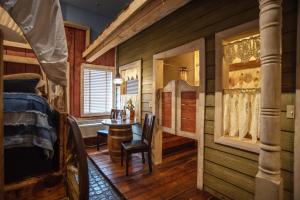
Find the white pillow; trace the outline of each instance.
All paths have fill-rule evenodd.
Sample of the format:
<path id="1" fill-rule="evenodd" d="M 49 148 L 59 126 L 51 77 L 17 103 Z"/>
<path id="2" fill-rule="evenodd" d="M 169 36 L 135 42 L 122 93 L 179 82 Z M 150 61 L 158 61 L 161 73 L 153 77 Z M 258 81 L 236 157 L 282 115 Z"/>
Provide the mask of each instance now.
<path id="1" fill-rule="evenodd" d="M 20 73 L 16 74 L 4 75 L 3 79 L 6 80 L 12 80 L 29 79 L 39 79 L 39 83 L 38 83 L 36 88 L 39 88 L 44 86 L 45 85 L 45 81 L 43 80 L 41 75 L 40 74 L 32 73 Z"/>

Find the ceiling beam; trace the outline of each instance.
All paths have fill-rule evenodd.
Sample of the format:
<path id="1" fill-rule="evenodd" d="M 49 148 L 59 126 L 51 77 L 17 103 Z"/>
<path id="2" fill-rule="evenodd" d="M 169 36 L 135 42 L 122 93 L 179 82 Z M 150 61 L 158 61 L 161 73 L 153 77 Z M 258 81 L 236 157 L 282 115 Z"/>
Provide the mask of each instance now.
<path id="1" fill-rule="evenodd" d="M 98 37 L 83 53 L 83 57 L 85 57 L 88 62 L 92 62 L 99 57 L 112 48 L 113 48 L 124 42 L 161 19 L 192 0 L 134 0 L 127 9 L 122 12 Z"/>
<path id="2" fill-rule="evenodd" d="M 115 20 L 110 23 L 108 27 L 103 30 L 103 31 L 97 38 L 83 53 L 83 57 L 86 57 L 94 51 L 97 47 L 100 44 L 110 35 L 127 20 L 131 16 L 138 10 L 144 6 L 149 0 L 133 0 L 132 3 L 129 4 L 127 8 L 120 13 Z M 94 58 L 93 62 L 95 60 Z"/>

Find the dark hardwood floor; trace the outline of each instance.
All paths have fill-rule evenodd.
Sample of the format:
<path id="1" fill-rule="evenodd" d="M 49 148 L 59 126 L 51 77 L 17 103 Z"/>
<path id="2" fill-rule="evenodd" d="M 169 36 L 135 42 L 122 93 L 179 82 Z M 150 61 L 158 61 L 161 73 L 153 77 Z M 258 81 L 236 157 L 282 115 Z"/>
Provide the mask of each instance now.
<path id="1" fill-rule="evenodd" d="M 216 199 L 207 193 L 196 189 L 196 182 L 197 176 L 196 172 L 197 168 L 197 153 L 196 148 L 190 148 L 171 154 L 165 155 L 162 164 L 153 167 L 153 172 L 149 175 L 148 165 L 142 163 L 141 155 L 137 154 L 133 154 L 130 164 L 129 172 L 130 174 L 127 178 L 125 175 L 125 167 L 121 167 L 120 162 L 114 164 L 110 159 L 106 146 L 104 146 L 98 151 L 94 148 L 88 148 L 87 151 L 89 155 L 101 170 L 127 199 L 142 200 L 154 199 L 163 200 L 209 200 Z M 36 199 L 45 200 L 59 200 L 66 199 L 65 184 L 61 181 L 53 187 L 47 188 L 31 188 L 27 191 L 8 193 L 6 193 L 6 199 L 11 200 L 15 199 L 30 200 Z"/>
<path id="2" fill-rule="evenodd" d="M 69 199 L 67 197 L 65 185 L 62 179 L 53 186 L 49 187 L 43 187 L 43 184 L 39 184 L 32 187 L 30 185 L 31 183 L 29 182 L 26 188 L 27 189 L 21 190 L 7 191 L 6 190 L 4 199 L 7 200 L 65 200 Z"/>
<path id="3" fill-rule="evenodd" d="M 190 149 L 179 152 L 164 157 L 162 164 L 153 167 L 153 173 L 149 174 L 147 164 L 142 163 L 141 155 L 133 154 L 130 164 L 129 172 L 130 174 L 127 178 L 125 175 L 125 167 L 121 167 L 120 162 L 114 163 L 111 161 L 108 153 L 106 147 L 102 147 L 100 151 L 96 151 L 96 148 L 91 148 L 87 149 L 88 154 L 102 171 L 127 199 L 141 200 L 154 199 L 161 199 L 165 200 L 170 199 L 177 200 L 181 199 L 200 200 L 213 199 L 211 195 L 205 192 L 196 189 L 196 182 L 197 176 L 196 172 L 197 168 L 197 153 L 196 149 Z"/>

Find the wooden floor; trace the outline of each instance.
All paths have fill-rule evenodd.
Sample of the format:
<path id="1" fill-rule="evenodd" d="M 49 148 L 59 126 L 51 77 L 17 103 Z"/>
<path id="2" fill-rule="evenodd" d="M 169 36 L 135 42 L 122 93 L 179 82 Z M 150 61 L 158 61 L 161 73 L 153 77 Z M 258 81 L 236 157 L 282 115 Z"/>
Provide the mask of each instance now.
<path id="1" fill-rule="evenodd" d="M 129 170 L 130 176 L 126 177 L 125 174 L 124 168 L 120 166 L 120 163 L 113 163 L 110 159 L 107 151 L 104 147 L 99 151 L 93 148 L 87 150 L 90 156 L 104 173 L 127 199 L 141 200 L 152 199 L 165 199 L 163 200 L 171 199 L 175 200 L 184 199 L 199 200 L 214 199 L 207 193 L 196 189 L 196 182 L 197 176 L 196 172 L 197 168 L 197 153 L 196 149 L 188 150 L 181 152 L 177 152 L 176 154 L 165 157 L 162 164 L 155 166 L 151 175 L 148 172 L 148 165 L 142 163 L 141 156 L 137 154 L 133 154 Z"/>
<path id="2" fill-rule="evenodd" d="M 190 149 L 175 153 L 175 154 L 165 156 L 162 164 L 153 167 L 153 174 L 148 174 L 148 165 L 142 163 L 141 156 L 137 154 L 133 154 L 129 170 L 130 176 L 126 177 L 124 168 L 120 166 L 120 163 L 113 163 L 110 159 L 106 147 L 102 147 L 100 151 L 96 151 L 96 148 L 90 148 L 86 150 L 90 156 L 101 170 L 119 190 L 127 199 L 142 200 L 154 199 L 163 200 L 183 200 L 187 199 L 192 200 L 210 200 L 215 199 L 209 194 L 196 189 L 197 152 L 196 149 Z M 5 199 L 10 200 L 20 199 L 21 200 L 31 200 L 35 199 L 44 200 L 58 200 L 67 199 L 64 183 L 60 182 L 53 187 L 45 188 L 33 188 L 29 187 L 29 190 L 10 193 L 6 193 Z"/>
<path id="3" fill-rule="evenodd" d="M 31 184 L 35 183 L 33 182 L 34 178 L 28 181 L 28 184 L 25 189 L 11 191 L 7 191 L 6 190 L 4 199 L 7 200 L 67 200 L 67 197 L 65 188 L 65 184 L 63 183 L 63 179 L 60 179 L 60 181 L 53 183 L 53 186 L 47 185 L 42 184 L 44 183 L 36 184 L 35 186 L 31 187 Z"/>

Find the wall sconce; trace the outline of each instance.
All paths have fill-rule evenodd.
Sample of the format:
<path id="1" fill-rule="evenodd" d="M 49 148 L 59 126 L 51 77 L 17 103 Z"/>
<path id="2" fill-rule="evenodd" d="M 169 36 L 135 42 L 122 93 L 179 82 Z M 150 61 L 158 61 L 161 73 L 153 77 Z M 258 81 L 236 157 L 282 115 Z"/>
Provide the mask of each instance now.
<path id="1" fill-rule="evenodd" d="M 179 69 L 180 75 L 180 79 L 186 81 L 187 81 L 187 74 L 188 70 L 187 67 L 180 67 Z"/>

